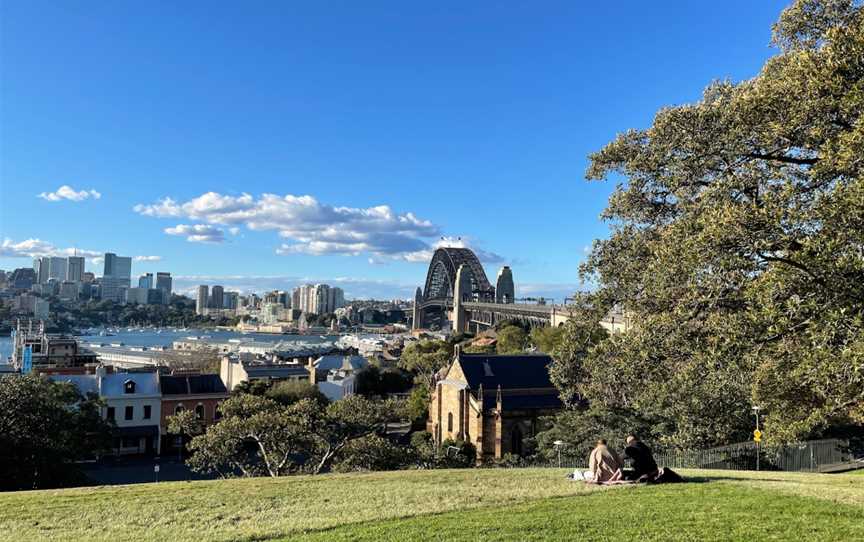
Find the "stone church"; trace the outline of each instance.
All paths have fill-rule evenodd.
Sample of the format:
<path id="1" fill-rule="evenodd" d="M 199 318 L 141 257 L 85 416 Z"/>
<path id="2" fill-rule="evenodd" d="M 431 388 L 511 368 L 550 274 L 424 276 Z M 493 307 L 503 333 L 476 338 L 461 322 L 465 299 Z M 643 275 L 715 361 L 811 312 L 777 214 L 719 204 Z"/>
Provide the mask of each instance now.
<path id="1" fill-rule="evenodd" d="M 434 388 L 431 396 L 427 429 L 437 444 L 449 439 L 469 441 L 476 447 L 479 461 L 493 458 L 497 459 L 506 454 L 522 455 L 524 439 L 534 436 L 540 429 L 540 418 L 554 414 L 563 408 L 556 388 L 551 384 L 548 369 L 552 359 L 545 355 L 498 355 L 462 353 L 457 346 L 454 359 Z"/>

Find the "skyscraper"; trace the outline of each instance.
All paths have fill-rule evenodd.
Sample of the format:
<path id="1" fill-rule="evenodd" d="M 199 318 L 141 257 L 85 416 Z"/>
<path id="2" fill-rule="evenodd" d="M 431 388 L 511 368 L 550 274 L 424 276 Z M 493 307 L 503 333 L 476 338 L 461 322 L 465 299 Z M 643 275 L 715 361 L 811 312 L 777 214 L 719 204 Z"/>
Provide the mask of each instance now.
<path id="1" fill-rule="evenodd" d="M 200 315 L 206 314 L 206 310 L 208 306 L 209 291 L 209 287 L 206 285 L 199 285 L 197 290 L 196 309 L 196 313 Z"/>
<path id="2" fill-rule="evenodd" d="M 145 273 L 139 277 L 138 282 L 138 287 L 145 289 L 153 289 L 153 273 Z"/>
<path id="3" fill-rule="evenodd" d="M 67 274 L 65 280 L 72 282 L 82 282 L 85 266 L 85 258 L 83 257 L 73 256 L 68 258 Z"/>
<path id="4" fill-rule="evenodd" d="M 48 279 L 54 279 L 60 282 L 66 280 L 67 275 L 68 263 L 67 259 L 63 257 L 50 257 L 49 260 L 48 275 Z"/>
<path id="5" fill-rule="evenodd" d="M 49 277 L 48 275 L 50 264 L 50 257 L 45 256 L 34 259 L 34 270 L 36 273 L 36 283 L 43 284 L 47 282 Z"/>
<path id="6" fill-rule="evenodd" d="M 121 303 L 125 301 L 125 290 L 129 288 L 131 284 L 131 257 L 120 257 L 112 253 L 106 253 L 104 259 L 104 267 L 103 276 L 101 282 L 101 295 L 103 300 L 108 300 Z"/>
<path id="7" fill-rule="evenodd" d="M 155 287 L 162 291 L 163 300 L 163 304 L 169 304 L 172 291 L 172 278 L 169 272 L 157 272 L 156 277 Z"/>
<path id="8" fill-rule="evenodd" d="M 224 308 L 224 302 L 223 295 L 224 291 L 223 287 L 219 285 L 215 285 L 212 289 L 210 300 L 210 308 L 216 309 L 220 309 Z"/>

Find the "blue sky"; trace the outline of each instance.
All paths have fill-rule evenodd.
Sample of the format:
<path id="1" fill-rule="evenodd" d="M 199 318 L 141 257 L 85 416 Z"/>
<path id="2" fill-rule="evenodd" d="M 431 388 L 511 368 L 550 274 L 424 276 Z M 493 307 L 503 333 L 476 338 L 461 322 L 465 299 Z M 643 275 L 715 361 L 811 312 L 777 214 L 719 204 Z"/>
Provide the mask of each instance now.
<path id="1" fill-rule="evenodd" d="M 94 255 L 106 251 L 137 257 L 132 273 L 171 271 L 182 289 L 198 282 L 217 282 L 246 290 L 290 286 L 305 279 L 341 283 L 349 296 L 406 297 L 425 279 L 427 256 L 436 243 L 466 243 L 483 255 L 490 277 L 501 264 L 511 264 L 520 295 L 562 296 L 578 287 L 578 266 L 591 242 L 609 231 L 598 217 L 614 184 L 584 181 L 587 157 L 625 129 L 649 126 L 658 107 L 695 101 L 710 80 L 752 78 L 770 54 L 770 27 L 786 3 L 773 1 L 675 2 L 179 2 L 56 2 L 9 0 L 0 11 L 0 269 L 27 266 L 32 253 L 63 253 L 74 247 Z M 100 262 L 90 260 L 87 268 L 101 274 Z"/>

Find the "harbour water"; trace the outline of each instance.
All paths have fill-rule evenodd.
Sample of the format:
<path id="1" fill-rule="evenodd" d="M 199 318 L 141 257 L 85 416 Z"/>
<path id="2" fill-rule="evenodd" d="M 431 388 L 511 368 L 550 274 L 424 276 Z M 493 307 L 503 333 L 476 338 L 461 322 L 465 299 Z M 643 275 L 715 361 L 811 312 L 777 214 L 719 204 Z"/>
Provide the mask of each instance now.
<path id="1" fill-rule="evenodd" d="M 318 344 L 337 341 L 339 336 L 332 336 L 281 334 L 246 333 L 224 330 L 204 329 L 144 328 L 139 329 L 131 328 L 122 328 L 112 331 L 105 331 L 104 335 L 97 333 L 77 337 L 82 344 L 97 343 L 108 345 L 121 344 L 126 347 L 152 347 L 163 346 L 170 347 L 175 340 L 181 340 L 190 337 L 204 337 L 217 341 L 239 340 L 246 341 L 269 342 L 287 341 L 302 344 Z M 11 337 L 7 335 L 0 338 L 0 363 L 4 363 L 11 355 L 12 348 Z"/>

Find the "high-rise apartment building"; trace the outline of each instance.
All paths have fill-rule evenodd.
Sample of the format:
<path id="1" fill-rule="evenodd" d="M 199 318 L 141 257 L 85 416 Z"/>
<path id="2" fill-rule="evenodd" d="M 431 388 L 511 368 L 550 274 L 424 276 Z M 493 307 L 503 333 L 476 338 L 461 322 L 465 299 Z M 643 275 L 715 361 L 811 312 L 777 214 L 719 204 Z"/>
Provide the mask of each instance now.
<path id="1" fill-rule="evenodd" d="M 196 313 L 199 315 L 205 315 L 207 311 L 208 304 L 209 298 L 209 287 L 206 285 L 199 285 L 197 290 L 196 307 Z"/>
<path id="2" fill-rule="evenodd" d="M 68 258 L 66 281 L 73 282 L 81 282 L 83 278 L 85 267 L 85 257 L 73 256 Z"/>
<path id="3" fill-rule="evenodd" d="M 211 292 L 210 299 L 209 307 L 215 309 L 220 309 L 224 308 L 224 290 L 222 286 L 218 285 L 214 285 Z"/>

